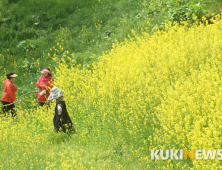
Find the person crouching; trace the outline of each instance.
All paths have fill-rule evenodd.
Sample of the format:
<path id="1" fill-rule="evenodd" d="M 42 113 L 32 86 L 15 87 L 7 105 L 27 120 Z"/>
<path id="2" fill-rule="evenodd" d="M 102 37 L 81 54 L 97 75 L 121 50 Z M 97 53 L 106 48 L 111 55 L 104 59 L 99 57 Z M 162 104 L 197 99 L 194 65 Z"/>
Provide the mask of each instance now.
<path id="1" fill-rule="evenodd" d="M 74 130 L 73 124 L 68 114 L 66 107 L 65 101 L 63 101 L 63 97 L 64 91 L 61 90 L 56 87 L 54 87 L 50 90 L 50 94 L 48 100 L 50 101 L 54 99 L 56 99 L 55 113 L 53 121 L 54 125 L 54 127 L 55 131 L 60 132 L 58 131 L 63 131 L 64 133 L 69 132 L 75 133 L 75 128 Z"/>

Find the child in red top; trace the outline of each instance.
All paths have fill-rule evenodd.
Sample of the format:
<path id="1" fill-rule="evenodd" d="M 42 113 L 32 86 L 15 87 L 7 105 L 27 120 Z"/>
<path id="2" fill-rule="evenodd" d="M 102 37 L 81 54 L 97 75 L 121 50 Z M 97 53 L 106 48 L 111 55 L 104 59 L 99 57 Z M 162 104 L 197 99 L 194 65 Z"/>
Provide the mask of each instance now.
<path id="1" fill-rule="evenodd" d="M 51 76 L 50 70 L 49 68 L 45 68 L 41 73 L 43 74 L 36 83 L 36 85 L 39 89 L 38 96 L 38 101 L 41 101 L 40 104 L 42 106 L 45 104 L 50 94 L 50 91 L 53 86 L 54 82 L 53 78 Z"/>

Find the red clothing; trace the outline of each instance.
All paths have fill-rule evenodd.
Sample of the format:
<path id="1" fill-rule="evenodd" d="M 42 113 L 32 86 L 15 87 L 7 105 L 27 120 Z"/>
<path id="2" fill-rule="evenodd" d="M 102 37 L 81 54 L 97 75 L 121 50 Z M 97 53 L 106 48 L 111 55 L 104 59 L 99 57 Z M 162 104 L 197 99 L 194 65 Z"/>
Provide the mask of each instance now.
<path id="1" fill-rule="evenodd" d="M 3 95 L 1 99 L 1 101 L 12 103 L 13 103 L 14 100 L 16 100 L 15 95 L 15 91 L 16 93 L 17 89 L 16 87 L 10 79 L 8 79 L 4 81 L 4 88 Z"/>
<path id="2" fill-rule="evenodd" d="M 36 85 L 39 89 L 38 96 L 38 101 L 47 101 L 50 94 L 50 91 L 53 86 L 54 82 L 53 78 L 50 76 L 46 78 L 43 74 L 43 77 L 42 75 L 36 83 Z M 46 93 L 41 96 L 40 95 L 40 94 L 43 89 L 47 90 L 46 91 Z M 42 88 L 39 86 L 43 85 L 44 87 Z"/>

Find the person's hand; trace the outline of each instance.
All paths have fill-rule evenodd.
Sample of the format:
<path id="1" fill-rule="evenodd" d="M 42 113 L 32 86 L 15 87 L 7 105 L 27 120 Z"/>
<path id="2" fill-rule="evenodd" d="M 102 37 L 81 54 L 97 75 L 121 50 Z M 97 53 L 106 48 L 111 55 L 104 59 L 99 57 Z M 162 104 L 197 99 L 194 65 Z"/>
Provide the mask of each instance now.
<path id="1" fill-rule="evenodd" d="M 45 85 L 44 84 L 39 86 L 42 88 L 43 89 Z"/>

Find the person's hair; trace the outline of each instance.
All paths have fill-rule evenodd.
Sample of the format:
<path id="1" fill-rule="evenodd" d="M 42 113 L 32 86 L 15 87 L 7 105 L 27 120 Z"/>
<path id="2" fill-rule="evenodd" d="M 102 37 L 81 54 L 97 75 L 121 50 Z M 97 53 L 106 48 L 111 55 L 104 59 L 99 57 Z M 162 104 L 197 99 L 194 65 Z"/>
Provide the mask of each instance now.
<path id="1" fill-rule="evenodd" d="M 50 71 L 50 69 L 48 68 L 43 68 L 46 69 Z M 47 73 L 50 74 L 48 75 L 52 77 L 51 73 Z"/>
<path id="2" fill-rule="evenodd" d="M 14 74 L 12 71 L 8 71 L 6 75 L 7 77 L 7 79 L 11 79 L 13 77 L 9 77 Z"/>

